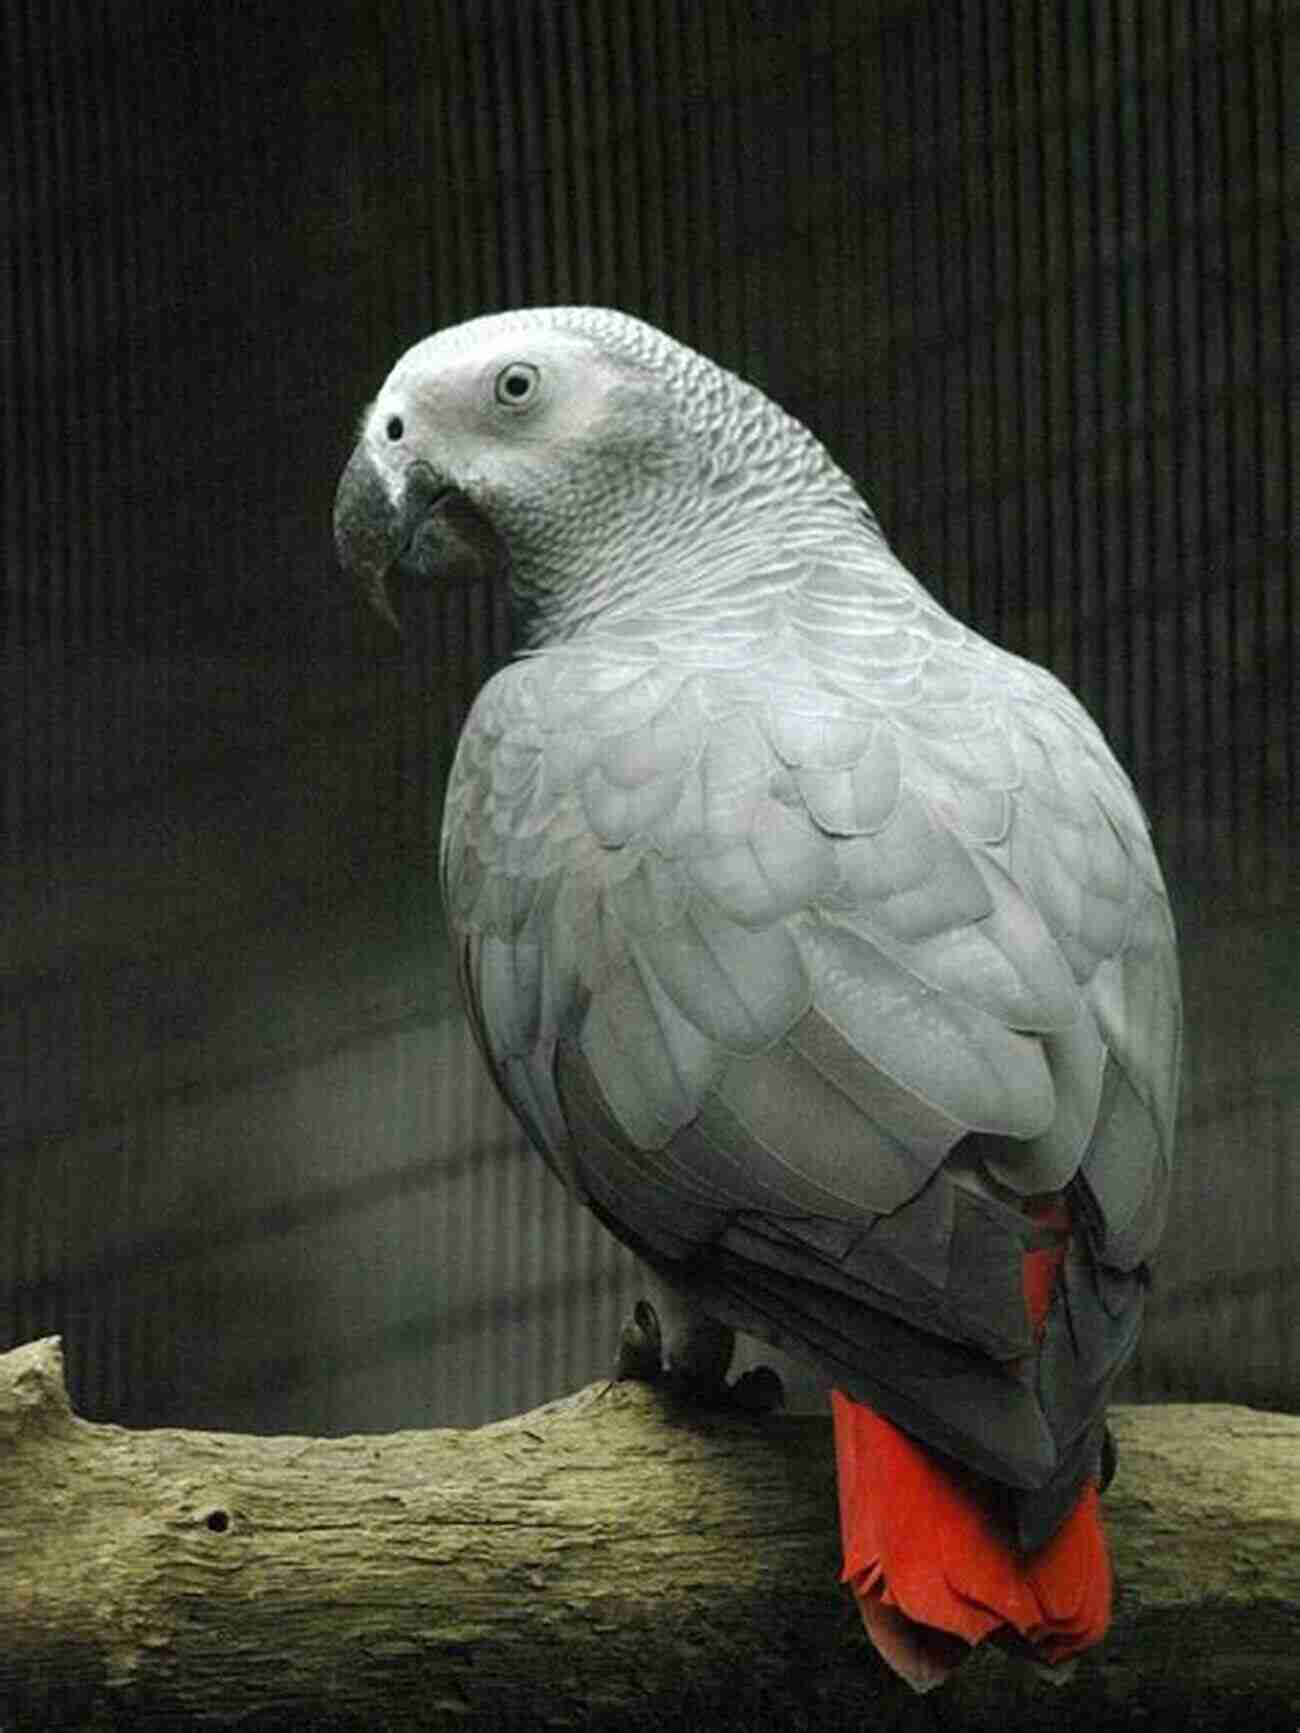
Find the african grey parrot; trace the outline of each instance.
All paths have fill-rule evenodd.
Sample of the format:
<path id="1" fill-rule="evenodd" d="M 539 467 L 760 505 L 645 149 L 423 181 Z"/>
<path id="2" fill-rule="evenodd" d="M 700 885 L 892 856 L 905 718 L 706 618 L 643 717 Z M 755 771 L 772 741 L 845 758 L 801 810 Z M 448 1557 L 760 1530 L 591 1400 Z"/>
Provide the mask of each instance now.
<path id="1" fill-rule="evenodd" d="M 573 1193 L 700 1313 L 803 1356 L 833 1382 L 846 1572 L 876 1647 L 918 1689 L 936 1682 L 985 1635 L 1060 1671 L 1107 1627 L 1111 1578 L 1095 1498 L 1108 1390 L 1136 1343 L 1148 1268 L 1165 1216 L 1179 1062 L 1180 1010 L 1173 923 L 1141 808 L 1097 727 L 1053 675 L 990 644 L 941 608 L 892 553 L 866 504 L 814 436 L 751 385 L 642 322 L 609 309 L 535 308 L 475 319 L 421 341 L 399 360 L 369 409 L 335 503 L 339 555 L 385 612 L 393 573 L 418 582 L 473 570 L 508 580 L 523 654 L 482 689 L 464 729 L 445 802 L 442 893 L 467 1007 L 491 1073 L 532 1140 Z"/>

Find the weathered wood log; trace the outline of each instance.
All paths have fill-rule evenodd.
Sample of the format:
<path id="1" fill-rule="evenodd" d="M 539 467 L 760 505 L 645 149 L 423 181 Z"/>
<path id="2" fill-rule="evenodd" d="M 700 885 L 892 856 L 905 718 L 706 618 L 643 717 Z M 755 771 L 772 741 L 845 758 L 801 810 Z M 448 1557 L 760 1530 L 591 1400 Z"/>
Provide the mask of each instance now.
<path id="1" fill-rule="evenodd" d="M 529 1414 L 484 1428 L 325 1439 L 122 1429 L 73 1416 L 56 1338 L 0 1355 L 0 1729 L 127 1725 L 207 1728 L 820 1727 L 896 1722 L 912 1699 L 873 1657 L 838 1577 L 838 1540 L 829 1421 L 821 1417 L 684 1412 L 644 1385 L 595 1385 Z M 1294 1729 L 1300 1704 L 1300 1419 L 1216 1404 L 1116 1410 L 1121 1472 L 1106 1502 L 1121 1593 L 1112 1639 L 1057 1690 L 993 1651 L 977 1655 L 943 1694 L 964 1729 L 1143 1724 L 1155 1728 L 1236 1724 Z"/>

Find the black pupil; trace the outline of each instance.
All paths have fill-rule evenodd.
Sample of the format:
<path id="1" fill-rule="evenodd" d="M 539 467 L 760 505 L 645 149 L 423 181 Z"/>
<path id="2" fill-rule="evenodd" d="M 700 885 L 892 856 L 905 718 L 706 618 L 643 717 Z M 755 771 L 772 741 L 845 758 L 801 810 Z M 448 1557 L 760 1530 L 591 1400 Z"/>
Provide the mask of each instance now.
<path id="1" fill-rule="evenodd" d="M 530 387 L 530 377 L 521 370 L 508 374 L 504 383 L 507 394 L 517 399 L 526 395 Z"/>
<path id="2" fill-rule="evenodd" d="M 391 416 L 386 425 L 386 431 L 390 440 L 398 440 L 403 436 L 404 426 L 402 420 L 399 416 Z"/>

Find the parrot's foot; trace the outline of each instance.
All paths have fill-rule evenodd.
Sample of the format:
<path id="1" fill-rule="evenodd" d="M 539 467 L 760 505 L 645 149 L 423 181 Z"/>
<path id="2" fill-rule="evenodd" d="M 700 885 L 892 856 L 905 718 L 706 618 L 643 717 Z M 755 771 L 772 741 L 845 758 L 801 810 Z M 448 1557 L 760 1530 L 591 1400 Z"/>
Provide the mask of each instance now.
<path id="1" fill-rule="evenodd" d="M 632 1316 L 624 1326 L 621 1335 L 616 1365 L 616 1378 L 621 1381 L 657 1382 L 662 1374 L 662 1336 L 656 1312 L 648 1301 L 640 1300 L 635 1305 Z"/>
<path id="2" fill-rule="evenodd" d="M 617 1379 L 642 1381 L 659 1385 L 681 1400 L 698 1405 L 736 1407 L 750 1413 L 765 1413 L 781 1405 L 784 1398 L 780 1377 L 769 1367 L 761 1366 L 749 1370 L 729 1385 L 726 1378 L 734 1347 L 734 1331 L 697 1312 L 684 1312 L 677 1319 L 666 1346 L 658 1311 L 648 1300 L 638 1301 L 622 1333 L 617 1362 Z"/>
<path id="3" fill-rule="evenodd" d="M 1104 1494 L 1112 1482 L 1118 1466 L 1118 1448 L 1111 1428 L 1107 1424 L 1104 1428 L 1100 1459 L 1099 1491 Z"/>

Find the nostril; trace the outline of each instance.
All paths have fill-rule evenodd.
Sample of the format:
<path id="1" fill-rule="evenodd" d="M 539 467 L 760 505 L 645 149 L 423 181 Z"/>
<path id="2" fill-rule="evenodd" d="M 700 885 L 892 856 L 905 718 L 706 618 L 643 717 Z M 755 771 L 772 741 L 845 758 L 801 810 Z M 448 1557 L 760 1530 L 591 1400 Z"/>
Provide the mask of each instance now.
<path id="1" fill-rule="evenodd" d="M 231 1521 L 229 1513 L 223 1509 L 218 1508 L 211 1511 L 205 1519 L 207 1528 L 214 1533 L 224 1533 L 229 1530 Z"/>

